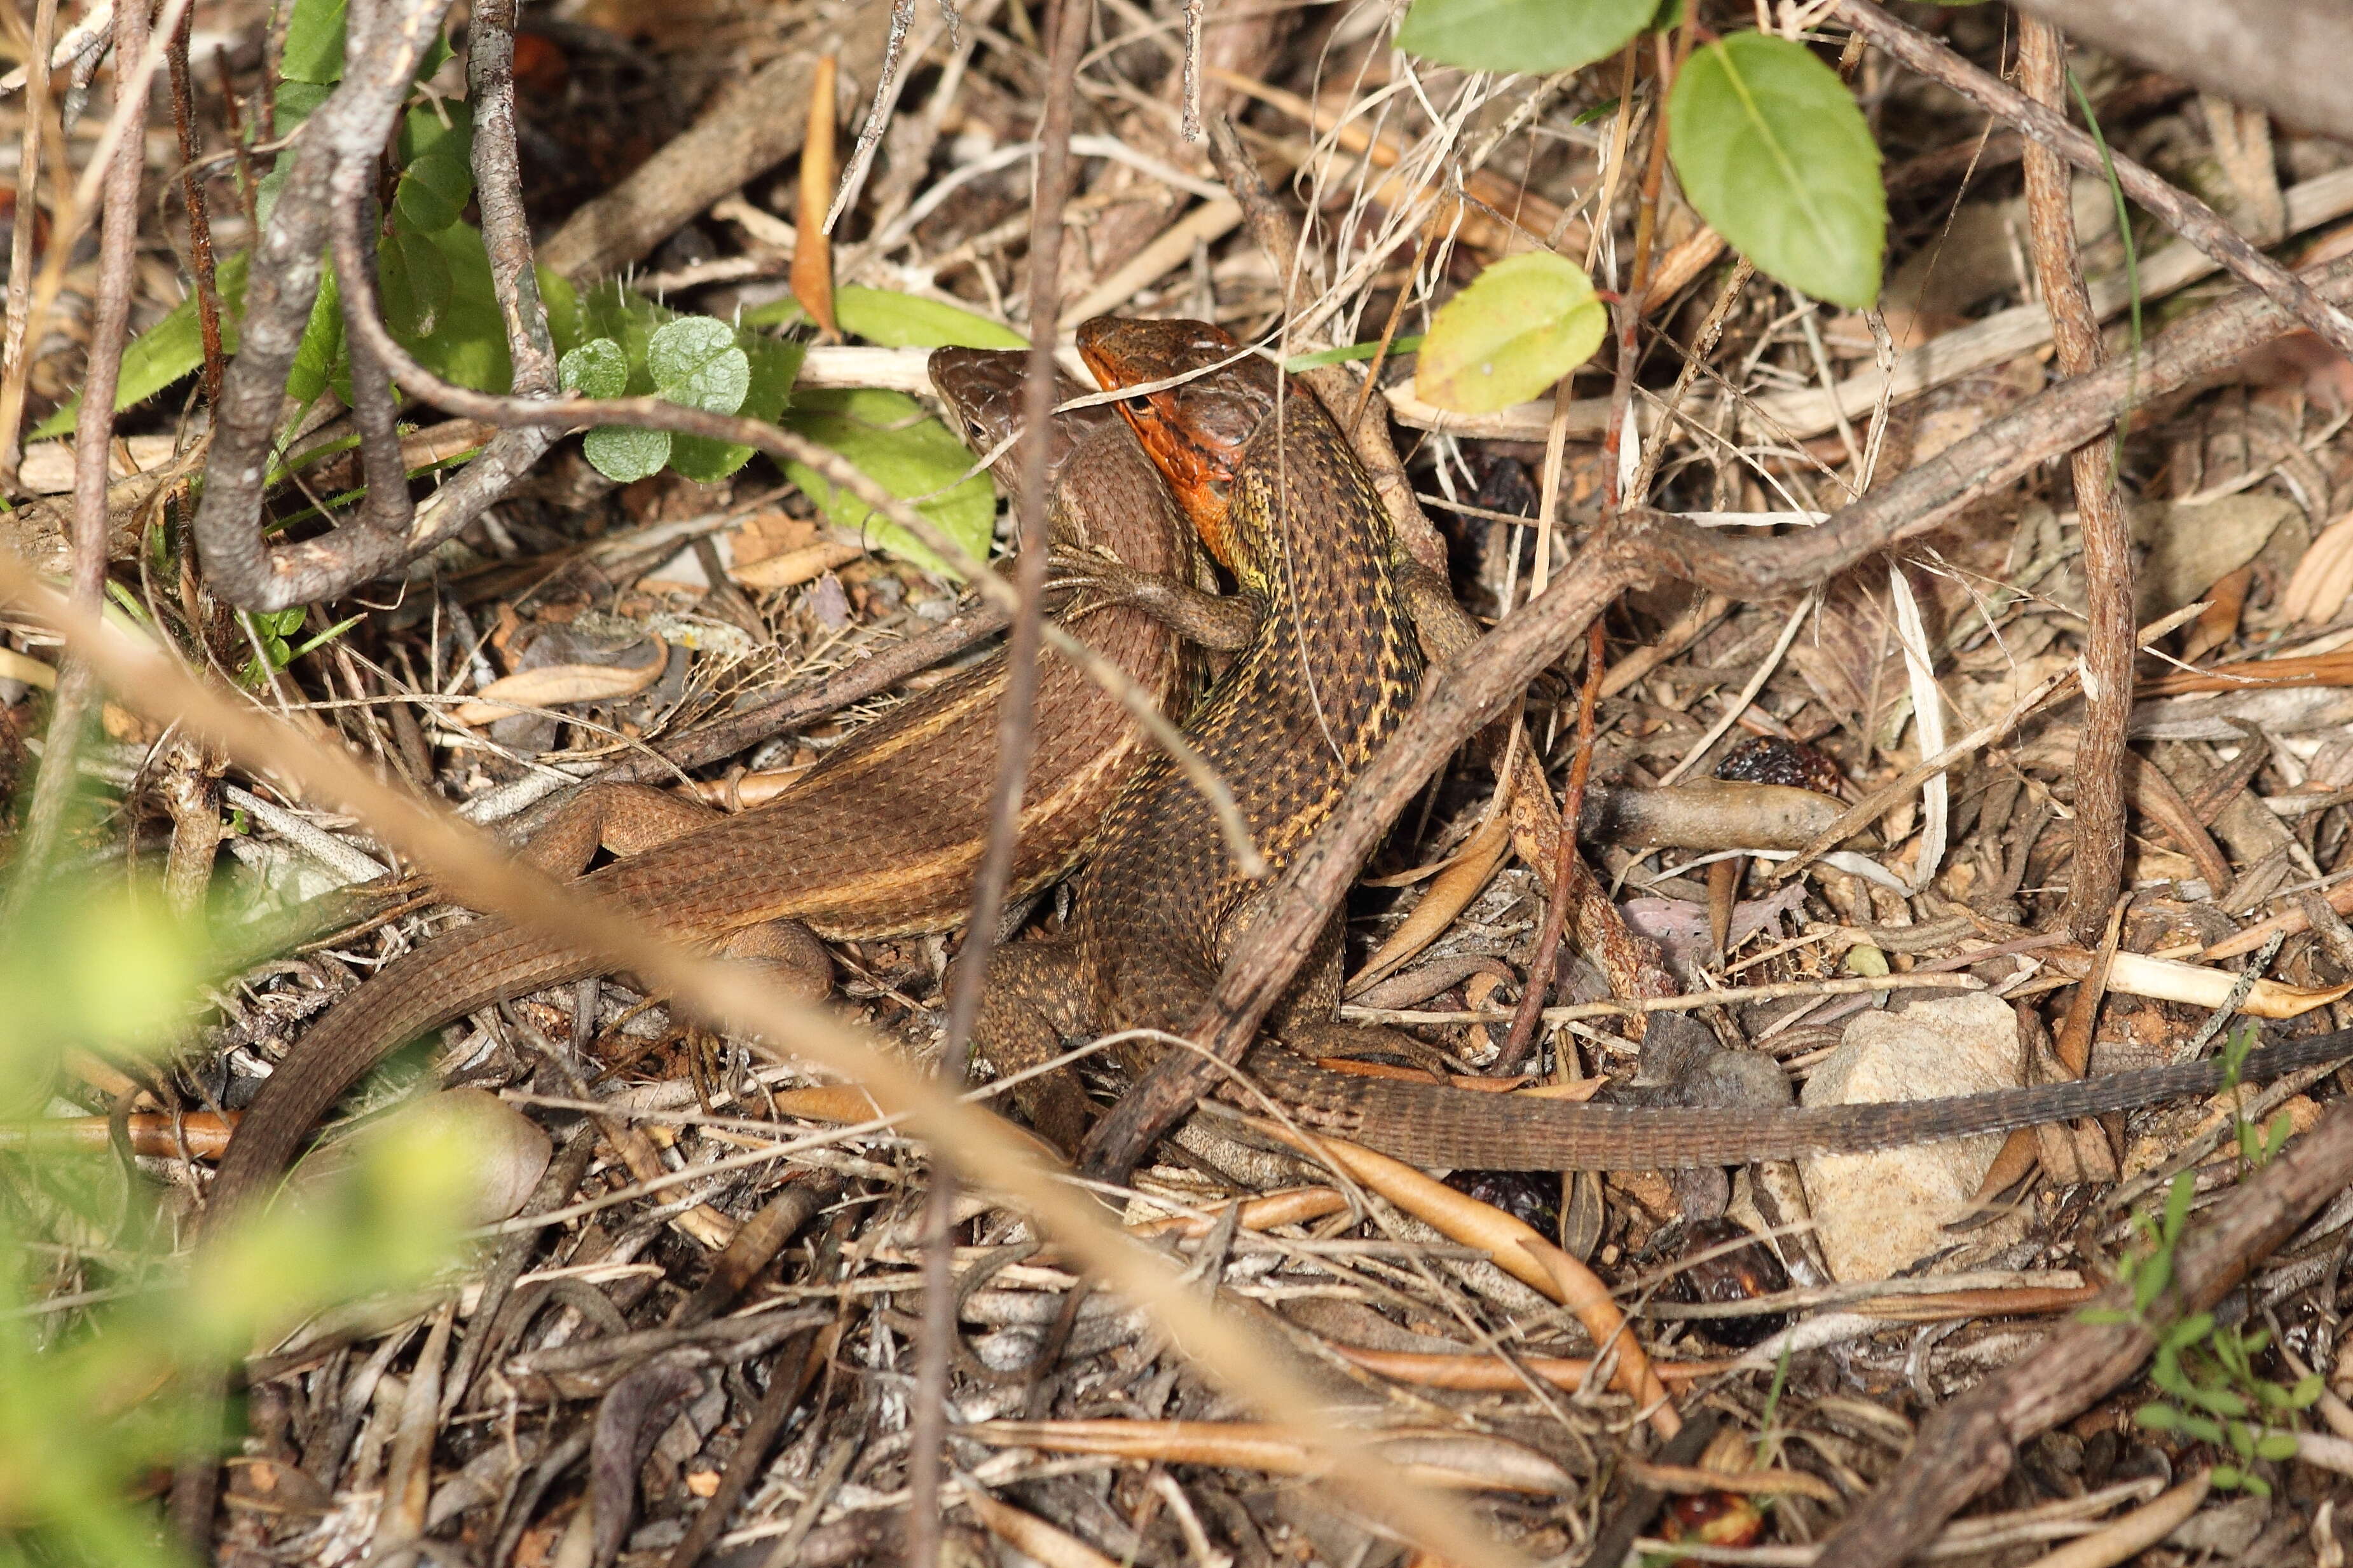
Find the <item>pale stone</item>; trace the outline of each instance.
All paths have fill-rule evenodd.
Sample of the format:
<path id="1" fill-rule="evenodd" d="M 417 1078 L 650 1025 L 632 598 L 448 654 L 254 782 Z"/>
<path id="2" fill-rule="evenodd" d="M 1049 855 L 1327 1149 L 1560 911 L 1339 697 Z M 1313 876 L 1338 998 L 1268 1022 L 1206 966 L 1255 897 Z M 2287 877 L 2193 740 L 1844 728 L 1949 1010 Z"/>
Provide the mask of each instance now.
<path id="1" fill-rule="evenodd" d="M 1941 1228 L 1960 1217 L 2004 1142 L 2002 1134 L 1989 1134 L 1856 1154 L 1805 1156 L 1799 1161 L 1825 1257 L 1841 1281 L 1886 1279 L 1920 1258 L 1957 1243 L 1989 1239 L 1982 1229 L 1960 1237 Z M 2010 1005 L 1982 994 L 1914 1004 L 1899 1014 L 1866 1012 L 1849 1023 L 1841 1044 L 1812 1073 L 1800 1097 L 1807 1107 L 1972 1095 L 2017 1085 L 2018 1029 Z"/>

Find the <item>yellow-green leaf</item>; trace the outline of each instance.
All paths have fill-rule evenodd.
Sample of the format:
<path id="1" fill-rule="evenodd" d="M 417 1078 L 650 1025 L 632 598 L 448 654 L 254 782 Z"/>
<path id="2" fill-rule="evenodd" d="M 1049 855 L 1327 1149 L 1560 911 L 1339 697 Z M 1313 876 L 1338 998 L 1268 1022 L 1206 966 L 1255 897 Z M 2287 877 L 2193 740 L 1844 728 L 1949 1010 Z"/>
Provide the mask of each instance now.
<path id="1" fill-rule="evenodd" d="M 1608 314 L 1582 268 L 1547 250 L 1512 256 L 1490 267 L 1436 312 L 1419 352 L 1416 378 L 1418 395 L 1437 406 L 1466 414 L 1489 413 L 1532 398 L 1592 356 L 1607 334 Z"/>

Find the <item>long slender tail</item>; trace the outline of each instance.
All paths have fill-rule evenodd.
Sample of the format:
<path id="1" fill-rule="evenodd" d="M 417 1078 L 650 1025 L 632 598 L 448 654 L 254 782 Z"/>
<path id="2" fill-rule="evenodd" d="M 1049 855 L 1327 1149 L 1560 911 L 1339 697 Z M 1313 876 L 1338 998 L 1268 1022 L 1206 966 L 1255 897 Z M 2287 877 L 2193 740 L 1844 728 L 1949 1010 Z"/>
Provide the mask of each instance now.
<path id="1" fill-rule="evenodd" d="M 483 920 L 446 934 L 388 964 L 334 1006 L 301 1040 L 241 1121 L 211 1184 L 205 1232 L 215 1233 L 269 1191 L 320 1118 L 394 1050 L 418 1034 L 505 996 L 518 996 L 598 972 L 596 962 L 496 920 Z"/>
<path id="2" fill-rule="evenodd" d="M 1567 1103 L 1510 1095 L 1468 1093 L 1437 1085 L 1334 1072 L 1276 1048 L 1261 1048 L 1244 1064 L 1270 1093 L 1312 1128 L 1344 1136 L 1418 1164 L 1525 1169 L 1657 1169 L 1721 1165 L 1817 1152 L 1848 1152 L 1938 1141 L 2127 1110 L 2181 1096 L 2213 1093 L 2225 1080 L 2218 1059 L 1960 1097 L 1812 1108 L 1736 1109 L 1641 1108 Z M 2256 1048 L 2241 1066 L 2242 1079 L 2253 1082 L 2353 1057 L 2353 1029 Z"/>

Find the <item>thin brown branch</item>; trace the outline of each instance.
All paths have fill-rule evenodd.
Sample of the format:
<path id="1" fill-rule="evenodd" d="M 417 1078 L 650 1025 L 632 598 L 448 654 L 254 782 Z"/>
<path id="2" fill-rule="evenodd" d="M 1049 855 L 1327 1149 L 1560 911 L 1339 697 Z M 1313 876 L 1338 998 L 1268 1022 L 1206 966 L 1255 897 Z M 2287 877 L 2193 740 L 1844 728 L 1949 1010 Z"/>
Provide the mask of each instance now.
<path id="1" fill-rule="evenodd" d="M 2114 433 L 2104 430 L 2075 449 L 2071 459 L 2088 589 L 2084 675 L 2084 716 L 2074 769 L 2074 850 L 2063 920 L 2080 943 L 2096 942 L 2122 883 L 2126 844 L 2125 753 L 2137 645 L 2128 520 L 2114 472 Z M 2076 241 L 2069 172 L 2064 160 L 2037 141 L 2023 149 L 2031 255 L 2041 292 L 2052 321 L 2058 371 L 2077 377 L 2099 368 L 2106 358 Z M 2066 71 L 2063 40 L 2049 24 L 2031 17 L 2022 22 L 2020 43 L 2021 82 L 2029 97 L 2046 108 L 2063 111 Z"/>
<path id="2" fill-rule="evenodd" d="M 28 370 L 26 335 L 34 271 L 34 243 L 39 225 L 39 173 L 43 163 L 43 138 L 50 115 L 48 58 L 56 28 L 57 0 L 37 0 L 26 68 L 27 79 L 15 203 L 7 290 L 5 339 L 0 339 L 0 384 L 23 385 Z M 16 491 L 22 454 L 21 418 L 12 418 L 0 425 L 0 490 Z M 13 406 L 22 415 L 21 392 Z"/>
<path id="3" fill-rule="evenodd" d="M 1071 185 L 1070 142 L 1078 68 L 1092 15 L 1092 0 L 1057 0 L 1049 27 L 1048 68 L 1029 235 L 1029 353 L 1024 388 L 1025 443 L 1018 493 L 1019 549 L 1015 566 L 1018 595 L 1008 643 L 1007 683 L 998 715 L 998 758 L 987 837 L 976 880 L 965 942 L 949 985 L 947 1024 L 939 1072 L 950 1085 L 964 1082 L 1011 871 L 1033 742 L 1037 668 L 1042 638 L 1048 538 L 1048 444 L 1042 434 L 1052 416 L 1060 294 L 1061 240 Z M 911 1408 L 907 1558 L 911 1568 L 931 1568 L 940 1561 L 943 1541 L 939 1492 L 944 1469 L 948 1380 L 957 1328 L 951 1279 L 953 1218 L 959 1182 L 955 1165 L 934 1158 L 923 1233 L 924 1299 L 916 1384 Z"/>
<path id="4" fill-rule="evenodd" d="M 2253 247 L 2207 205 L 2113 148 L 2105 159 L 2100 146 L 2064 118 L 1973 65 L 1934 38 L 1895 19 L 1868 0 L 1840 0 L 1838 16 L 1888 55 L 1913 71 L 1954 89 L 2077 167 L 2098 175 L 2111 165 L 2124 194 L 2246 283 L 2266 293 L 2339 352 L 2353 356 L 2353 319 Z"/>
<path id="5" fill-rule="evenodd" d="M 72 592 L 76 605 L 94 614 L 101 604 L 109 563 L 107 491 L 116 393 L 133 289 L 147 104 L 143 90 L 136 99 L 116 106 L 115 117 L 126 122 L 104 177 L 100 237 L 88 363 L 75 439 Z M 41 766 L 26 810 L 0 926 L 9 924 L 36 892 L 60 837 L 77 775 L 80 732 L 95 695 L 94 678 L 87 662 L 69 650 L 58 676 Z M 144 0 L 124 0 L 114 12 L 113 41 L 119 60 L 139 59 L 148 38 L 148 11 Z M 19 213 L 19 229 L 30 229 L 31 214 Z M 131 91 L 132 75 L 126 71 L 124 91 Z"/>
<path id="6" fill-rule="evenodd" d="M 216 398 L 223 368 L 223 345 L 208 204 L 197 162 L 200 147 L 194 122 L 190 47 L 194 12 L 184 11 L 173 37 L 167 59 L 174 126 L 182 164 L 182 193 L 188 226 L 190 268 L 194 279 L 203 363 L 198 389 L 202 401 L 208 405 Z"/>

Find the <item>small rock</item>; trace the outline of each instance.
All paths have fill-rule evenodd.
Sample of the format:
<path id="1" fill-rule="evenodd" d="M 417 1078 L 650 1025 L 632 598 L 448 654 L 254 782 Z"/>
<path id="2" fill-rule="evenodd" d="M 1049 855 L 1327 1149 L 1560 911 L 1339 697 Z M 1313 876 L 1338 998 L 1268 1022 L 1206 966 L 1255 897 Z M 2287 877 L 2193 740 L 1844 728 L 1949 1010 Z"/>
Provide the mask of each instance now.
<path id="1" fill-rule="evenodd" d="M 2225 1559 L 2236 1558 L 2246 1551 L 2261 1533 L 2270 1511 L 2269 1500 L 2246 1494 L 2219 1507 L 2200 1510 L 2166 1537 L 2165 1544 L 2193 1553 L 2214 1553 Z"/>
<path id="2" fill-rule="evenodd" d="M 1887 1279 L 1917 1258 L 1955 1244 L 1943 1226 L 1959 1218 L 2005 1141 L 1997 1133 L 1857 1154 L 1805 1156 L 1799 1161 L 1826 1257 L 1838 1279 L 1847 1281 Z M 1807 1107 L 1972 1095 L 2017 1085 L 2018 1029 L 2010 1005 L 1990 995 L 1974 994 L 1915 1004 L 1899 1014 L 1861 1014 L 1847 1026 L 1841 1046 L 1814 1070 L 1800 1097 Z M 1996 1226 L 1969 1233 L 1972 1242 L 1990 1239 Z"/>

